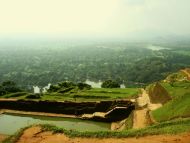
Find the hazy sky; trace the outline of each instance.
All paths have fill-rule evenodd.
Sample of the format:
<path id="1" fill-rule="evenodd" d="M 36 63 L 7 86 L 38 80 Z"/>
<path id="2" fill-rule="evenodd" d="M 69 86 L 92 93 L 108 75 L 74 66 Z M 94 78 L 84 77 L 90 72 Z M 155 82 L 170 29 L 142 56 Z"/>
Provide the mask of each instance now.
<path id="1" fill-rule="evenodd" d="M 75 36 L 98 36 L 123 37 L 132 35 L 136 33 L 142 34 L 147 33 L 162 33 L 166 34 L 189 35 L 190 33 L 190 0 L 0 0 L 0 36 L 5 36 L 21 34 L 22 35 L 52 35 Z"/>

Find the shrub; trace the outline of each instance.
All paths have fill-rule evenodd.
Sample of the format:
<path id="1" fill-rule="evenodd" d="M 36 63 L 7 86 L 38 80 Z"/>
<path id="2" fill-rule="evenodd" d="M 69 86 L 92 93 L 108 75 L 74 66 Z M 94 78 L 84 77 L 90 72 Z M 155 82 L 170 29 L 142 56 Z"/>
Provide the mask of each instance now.
<path id="1" fill-rule="evenodd" d="M 59 86 L 62 88 L 69 88 L 73 86 L 75 86 L 77 85 L 70 81 L 65 81 L 63 82 L 59 82 L 58 85 Z"/>
<path id="2" fill-rule="evenodd" d="M 21 92 L 22 90 L 15 85 L 17 84 L 12 81 L 7 81 L 3 82 L 0 86 L 0 95 L 3 95 L 8 93 Z"/>
<path id="3" fill-rule="evenodd" d="M 77 86 L 80 90 L 87 89 L 91 89 L 92 88 L 91 85 L 84 83 L 78 83 Z"/>
<path id="4" fill-rule="evenodd" d="M 55 92 L 59 90 L 60 88 L 61 90 L 61 87 L 57 85 L 51 85 L 49 89 L 48 88 L 48 92 Z"/>
<path id="5" fill-rule="evenodd" d="M 103 88 L 120 88 L 119 82 L 118 84 L 117 82 L 110 80 L 106 80 L 108 81 L 104 81 L 101 86 Z"/>
<path id="6" fill-rule="evenodd" d="M 41 98 L 41 97 L 39 93 L 35 93 L 37 94 L 30 94 L 26 96 L 26 98 L 31 99 L 37 99 Z"/>

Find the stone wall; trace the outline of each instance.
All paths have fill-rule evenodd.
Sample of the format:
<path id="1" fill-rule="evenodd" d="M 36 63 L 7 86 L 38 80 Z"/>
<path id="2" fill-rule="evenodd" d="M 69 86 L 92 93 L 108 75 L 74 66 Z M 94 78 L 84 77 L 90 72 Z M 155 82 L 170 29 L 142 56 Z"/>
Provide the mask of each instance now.
<path id="1" fill-rule="evenodd" d="M 80 116 L 84 114 L 92 114 L 96 112 L 108 112 L 116 107 L 126 107 L 123 109 L 118 110 L 120 109 L 115 110 L 107 115 L 106 119 L 104 119 L 96 118 L 92 120 L 96 120 L 113 121 L 120 120 L 127 117 L 131 112 L 134 108 L 134 104 L 132 102 L 125 100 L 115 101 L 111 101 L 91 102 L 67 102 L 46 101 L 42 101 L 22 100 L 17 100 L 13 101 L 7 100 L 1 100 L 0 103 L 0 109 L 7 109 L 25 111 L 42 112 L 51 113 L 64 114 Z"/>

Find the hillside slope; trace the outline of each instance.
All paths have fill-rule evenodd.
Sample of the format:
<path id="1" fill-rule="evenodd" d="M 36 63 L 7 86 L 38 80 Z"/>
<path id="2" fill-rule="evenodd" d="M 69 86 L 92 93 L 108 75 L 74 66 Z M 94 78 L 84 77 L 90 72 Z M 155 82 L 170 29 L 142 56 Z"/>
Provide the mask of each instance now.
<path id="1" fill-rule="evenodd" d="M 154 111 L 152 111 L 152 114 L 156 121 L 162 122 L 163 121 L 171 120 L 177 118 L 179 118 L 190 117 L 190 82 L 187 77 L 181 70 L 181 71 L 168 76 L 165 81 L 160 82 L 160 85 L 163 86 L 168 93 L 172 99 L 173 100 L 171 100 L 165 104 L 160 108 Z"/>

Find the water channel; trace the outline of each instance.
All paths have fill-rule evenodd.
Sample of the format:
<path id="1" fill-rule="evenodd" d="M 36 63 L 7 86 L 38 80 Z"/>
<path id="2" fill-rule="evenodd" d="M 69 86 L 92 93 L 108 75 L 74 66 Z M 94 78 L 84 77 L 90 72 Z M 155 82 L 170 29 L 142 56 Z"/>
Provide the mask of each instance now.
<path id="1" fill-rule="evenodd" d="M 107 131 L 111 128 L 109 123 L 100 122 L 90 121 L 79 119 L 70 118 L 56 117 L 51 117 L 35 115 L 31 115 L 13 114 L 9 114 L 5 113 L 7 114 L 0 114 L 0 134 L 5 134 L 9 135 L 13 134 L 18 130 L 21 128 L 34 124 L 49 124 L 56 125 L 56 126 L 64 128 L 64 129 L 82 131 Z"/>

